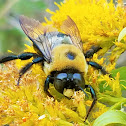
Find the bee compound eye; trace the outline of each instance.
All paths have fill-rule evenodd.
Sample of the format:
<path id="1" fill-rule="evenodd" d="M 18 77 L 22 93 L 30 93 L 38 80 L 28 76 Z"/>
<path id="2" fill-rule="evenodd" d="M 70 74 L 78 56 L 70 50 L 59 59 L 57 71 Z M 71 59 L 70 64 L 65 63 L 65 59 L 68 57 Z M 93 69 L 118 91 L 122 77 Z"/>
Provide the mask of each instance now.
<path id="1" fill-rule="evenodd" d="M 76 90 L 79 90 L 78 86 L 84 88 L 85 88 L 85 81 L 83 77 L 80 73 L 74 73 L 73 75 L 73 79 L 76 86 Z"/>
<path id="2" fill-rule="evenodd" d="M 78 80 L 82 80 L 82 78 L 81 74 L 77 73 L 74 73 L 73 76 L 73 78 Z"/>
<path id="3" fill-rule="evenodd" d="M 59 73 L 56 78 L 62 80 L 66 78 L 67 78 L 67 73 Z"/>
<path id="4" fill-rule="evenodd" d="M 54 82 L 54 86 L 55 88 L 58 92 L 63 93 L 64 89 L 64 87 L 63 80 L 58 80 L 57 78 Z"/>
<path id="5" fill-rule="evenodd" d="M 65 87 L 65 83 L 67 79 L 67 74 L 65 73 L 59 73 L 54 80 L 54 86 L 57 91 L 61 93 L 63 93 L 64 87 Z"/>

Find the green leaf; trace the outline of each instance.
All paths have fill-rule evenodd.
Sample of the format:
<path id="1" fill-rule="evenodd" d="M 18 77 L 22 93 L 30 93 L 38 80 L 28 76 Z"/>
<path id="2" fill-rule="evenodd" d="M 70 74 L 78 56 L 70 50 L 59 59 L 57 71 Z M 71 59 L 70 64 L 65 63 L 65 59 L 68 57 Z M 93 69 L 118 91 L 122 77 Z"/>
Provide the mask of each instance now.
<path id="1" fill-rule="evenodd" d="M 96 119 L 93 125 L 94 126 L 103 126 L 115 124 L 124 125 L 126 125 L 126 113 L 123 112 L 119 110 L 111 110 L 109 111 L 108 111 L 104 113 Z"/>
<path id="2" fill-rule="evenodd" d="M 120 84 L 124 85 L 120 88 L 124 89 L 126 88 L 123 88 L 123 86 L 126 87 L 126 67 L 120 67 L 120 68 L 113 70 L 112 71 L 112 75 L 113 77 L 116 76 L 116 75 L 119 71 L 120 75 Z"/>
<path id="3" fill-rule="evenodd" d="M 123 28 L 118 37 L 118 42 L 120 42 L 126 34 L 126 27 L 124 28 Z"/>

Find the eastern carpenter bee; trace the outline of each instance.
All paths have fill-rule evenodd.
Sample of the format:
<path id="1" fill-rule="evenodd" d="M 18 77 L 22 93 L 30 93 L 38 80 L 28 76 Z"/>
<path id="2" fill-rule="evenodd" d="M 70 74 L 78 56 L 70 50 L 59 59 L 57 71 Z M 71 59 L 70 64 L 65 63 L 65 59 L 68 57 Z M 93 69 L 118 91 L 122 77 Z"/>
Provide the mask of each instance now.
<path id="1" fill-rule="evenodd" d="M 47 77 L 44 84 L 44 88 L 45 94 L 46 92 L 48 96 L 53 97 L 48 90 L 49 88 L 49 84 L 52 83 L 57 91 L 63 94 L 64 89 L 75 89 L 75 91 L 81 90 L 82 91 L 86 94 L 84 90 L 82 89 L 89 88 L 90 88 L 90 90 L 93 100 L 92 104 L 89 110 L 85 119 L 86 120 L 91 110 L 95 104 L 97 99 L 96 96 L 94 89 L 90 85 L 86 85 L 85 82 L 84 75 L 87 73 L 88 69 L 88 65 L 90 65 L 96 68 L 96 69 L 100 69 L 103 74 L 104 74 L 108 73 L 103 69 L 104 68 L 95 62 L 85 61 L 87 60 L 85 59 L 90 57 L 101 48 L 98 46 L 92 46 L 92 48 L 84 54 L 83 47 L 81 46 L 83 46 L 78 28 L 73 20 L 72 20 L 68 15 L 66 20 L 62 23 L 61 28 L 61 30 L 65 33 L 58 32 L 55 28 L 47 27 L 42 26 L 40 22 L 33 19 L 30 19 L 24 16 L 20 16 L 20 17 L 19 21 L 22 29 L 29 39 L 33 42 L 33 46 L 36 52 L 37 53 L 34 53 L 26 52 L 19 55 L 11 55 L 4 57 L 0 58 L 0 63 L 3 63 L 11 60 L 18 59 L 25 60 L 30 59 L 32 56 L 33 58 L 32 62 L 30 62 L 20 70 L 17 85 L 19 85 L 20 79 L 24 73 L 25 73 L 31 68 L 33 64 L 42 63 L 42 66 L 43 70 L 47 76 Z"/>

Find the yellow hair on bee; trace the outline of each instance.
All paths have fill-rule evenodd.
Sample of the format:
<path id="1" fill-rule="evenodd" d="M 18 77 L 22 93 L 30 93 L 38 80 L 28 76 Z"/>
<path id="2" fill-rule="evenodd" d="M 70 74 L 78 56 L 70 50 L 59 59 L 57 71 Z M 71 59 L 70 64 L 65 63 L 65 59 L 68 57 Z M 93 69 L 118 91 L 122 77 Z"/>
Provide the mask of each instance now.
<path id="1" fill-rule="evenodd" d="M 44 66 L 45 64 L 44 70 L 47 75 L 49 75 L 50 72 L 55 71 L 60 71 L 64 69 L 67 69 L 72 68 L 77 70 L 83 73 L 87 73 L 88 66 L 86 62 L 85 58 L 81 50 L 73 45 L 69 44 L 63 44 L 56 46 L 52 51 L 52 62 L 49 64 L 48 64 L 45 62 Z M 67 56 L 67 54 L 73 54 L 73 59 L 72 59 Z"/>

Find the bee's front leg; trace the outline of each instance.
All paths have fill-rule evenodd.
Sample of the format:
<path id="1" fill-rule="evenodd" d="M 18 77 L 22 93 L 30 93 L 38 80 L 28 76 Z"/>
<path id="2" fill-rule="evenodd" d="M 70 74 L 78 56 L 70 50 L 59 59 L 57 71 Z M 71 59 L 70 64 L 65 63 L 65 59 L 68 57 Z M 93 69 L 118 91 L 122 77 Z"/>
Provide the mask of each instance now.
<path id="1" fill-rule="evenodd" d="M 48 90 L 49 88 L 49 84 L 52 83 L 52 77 L 49 75 L 48 75 L 45 81 L 44 88 L 45 93 L 50 97 L 53 97 Z"/>
<path id="2" fill-rule="evenodd" d="M 94 89 L 93 90 L 92 86 L 88 85 L 85 85 L 85 88 L 90 88 L 91 95 L 93 99 L 93 101 L 90 108 L 89 109 L 87 114 L 85 118 L 85 122 L 87 118 L 88 118 L 89 114 L 94 106 L 97 100 L 97 99 Z"/>

